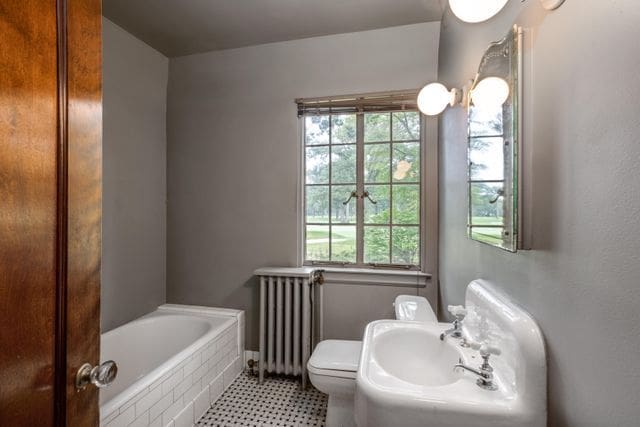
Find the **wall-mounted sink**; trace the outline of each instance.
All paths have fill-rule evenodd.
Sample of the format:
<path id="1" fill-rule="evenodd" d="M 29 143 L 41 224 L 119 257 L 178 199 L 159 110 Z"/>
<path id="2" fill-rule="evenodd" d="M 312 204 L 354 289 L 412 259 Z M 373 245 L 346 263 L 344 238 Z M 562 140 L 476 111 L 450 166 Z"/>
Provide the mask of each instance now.
<path id="1" fill-rule="evenodd" d="M 452 368 L 462 356 L 462 352 L 453 344 L 449 342 L 440 343 L 438 337 L 442 327 L 437 324 L 427 326 L 420 323 L 393 321 L 376 321 L 371 325 L 372 343 L 370 363 L 370 374 L 376 378 L 376 382 L 387 387 L 402 386 L 403 382 L 418 386 L 438 386 L 452 383 L 459 378 Z"/>
<path id="2" fill-rule="evenodd" d="M 477 348 L 461 346 L 462 340 L 448 337 L 441 341 L 440 334 L 452 325 L 447 323 L 429 323 L 383 320 L 372 322 L 366 327 L 356 384 L 355 413 L 356 422 L 360 427 L 391 426 L 462 426 L 487 427 L 504 426 L 541 427 L 546 425 L 546 364 L 543 338 L 535 322 L 528 314 L 495 290 L 488 283 L 478 280 L 469 285 L 466 296 L 467 316 L 464 320 L 462 329 L 465 337 L 475 344 L 484 344 L 482 350 L 493 368 L 490 381 L 493 387 L 480 387 L 478 383 L 479 375 L 468 370 L 453 368 L 459 362 L 479 371 L 483 358 Z"/>

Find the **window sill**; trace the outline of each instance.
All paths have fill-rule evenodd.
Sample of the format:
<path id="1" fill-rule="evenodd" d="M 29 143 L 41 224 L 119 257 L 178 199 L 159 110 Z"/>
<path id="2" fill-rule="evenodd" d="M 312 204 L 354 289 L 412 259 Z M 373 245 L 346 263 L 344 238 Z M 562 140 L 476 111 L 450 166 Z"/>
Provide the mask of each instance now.
<path id="1" fill-rule="evenodd" d="M 424 288 L 431 277 L 430 274 L 418 271 L 405 270 L 385 269 L 353 268 L 330 267 L 314 266 L 319 270 L 324 270 L 324 275 L 325 283 L 330 284 L 348 284 L 361 285 L 384 286 L 393 286 L 418 288 Z"/>

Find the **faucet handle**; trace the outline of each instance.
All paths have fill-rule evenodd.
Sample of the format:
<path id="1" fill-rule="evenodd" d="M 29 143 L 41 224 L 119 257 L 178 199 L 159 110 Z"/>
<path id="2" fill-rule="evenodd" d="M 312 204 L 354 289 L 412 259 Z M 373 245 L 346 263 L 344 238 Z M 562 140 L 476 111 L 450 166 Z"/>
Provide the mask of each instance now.
<path id="1" fill-rule="evenodd" d="M 478 350 L 481 356 L 486 357 L 490 355 L 495 355 L 497 356 L 501 354 L 501 350 L 497 347 L 495 346 L 491 346 L 486 344 L 482 344 L 478 342 L 472 341 L 473 342 L 469 342 L 469 344 L 474 350 Z"/>
<path id="2" fill-rule="evenodd" d="M 464 318 L 467 314 L 467 310 L 464 306 L 460 305 L 455 306 L 451 305 L 448 306 L 448 311 L 453 315 L 460 320 Z"/>

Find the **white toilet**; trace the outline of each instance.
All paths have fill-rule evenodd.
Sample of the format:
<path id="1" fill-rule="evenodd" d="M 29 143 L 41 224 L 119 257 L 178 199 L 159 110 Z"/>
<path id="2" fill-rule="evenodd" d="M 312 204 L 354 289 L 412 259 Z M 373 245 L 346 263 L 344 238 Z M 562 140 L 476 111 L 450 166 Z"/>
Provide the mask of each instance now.
<path id="1" fill-rule="evenodd" d="M 356 426 L 354 418 L 354 399 L 357 373 L 362 343 L 361 341 L 336 340 L 326 340 L 319 343 L 314 350 L 307 364 L 310 381 L 317 389 L 329 396 L 326 421 L 327 427 L 349 427 Z M 408 295 L 402 295 L 397 297 L 394 303 L 396 319 L 403 320 L 431 322 L 437 322 L 437 318 L 426 298 Z"/>

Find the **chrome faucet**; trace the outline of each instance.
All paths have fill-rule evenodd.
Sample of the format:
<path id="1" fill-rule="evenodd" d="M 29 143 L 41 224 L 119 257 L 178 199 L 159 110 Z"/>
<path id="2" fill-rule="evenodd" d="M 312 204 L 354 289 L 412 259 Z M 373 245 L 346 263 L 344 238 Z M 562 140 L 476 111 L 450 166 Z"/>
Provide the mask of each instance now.
<path id="1" fill-rule="evenodd" d="M 497 347 L 489 346 L 485 344 L 480 345 L 479 343 L 470 343 L 471 347 L 479 351 L 480 354 L 483 359 L 482 365 L 477 369 L 468 366 L 462 363 L 461 358 L 458 364 L 454 365 L 454 370 L 461 369 L 471 372 L 479 377 L 476 382 L 477 385 L 483 389 L 492 391 L 497 390 L 497 386 L 493 381 L 494 378 L 493 373 L 493 368 L 489 363 L 489 359 L 491 355 L 498 355 L 502 352 Z"/>
<path id="2" fill-rule="evenodd" d="M 454 338 L 462 338 L 462 334 L 461 323 L 468 311 L 462 306 L 453 306 L 449 305 L 448 310 L 455 318 L 453 323 L 453 327 L 443 332 L 440 336 L 440 340 L 444 340 L 446 336 L 450 336 Z"/>

